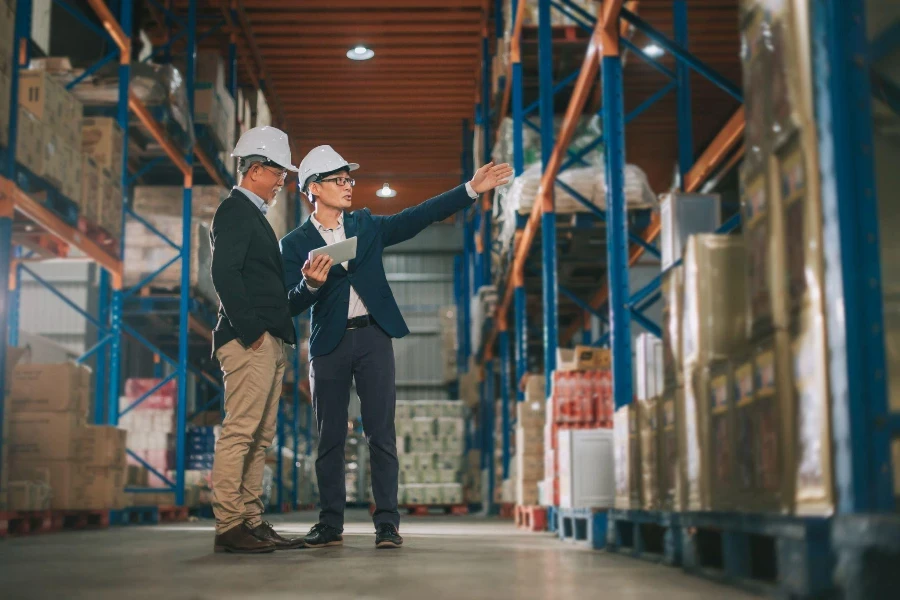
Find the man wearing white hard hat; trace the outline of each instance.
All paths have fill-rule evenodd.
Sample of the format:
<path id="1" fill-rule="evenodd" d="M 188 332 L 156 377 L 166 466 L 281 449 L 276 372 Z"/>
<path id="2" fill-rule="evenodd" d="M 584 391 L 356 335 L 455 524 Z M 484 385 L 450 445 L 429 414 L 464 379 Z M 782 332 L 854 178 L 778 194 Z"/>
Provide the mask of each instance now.
<path id="1" fill-rule="evenodd" d="M 311 308 L 310 383 L 319 436 L 316 467 L 321 509 L 318 522 L 304 539 L 308 547 L 341 545 L 346 495 L 344 469 L 344 445 L 346 437 L 351 380 L 355 380 L 366 438 L 370 451 L 372 488 L 376 507 L 373 515 L 377 548 L 398 548 L 401 544 L 397 495 L 399 469 L 394 424 L 396 393 L 392 338 L 401 338 L 409 333 L 384 273 L 382 254 L 385 248 L 412 238 L 432 223 L 439 222 L 470 206 L 477 196 L 507 182 L 513 173 L 509 166 L 488 164 L 478 170 L 470 182 L 392 216 L 374 216 L 368 209 L 350 212 L 354 182 L 350 174 L 360 166 L 346 161 L 329 146 L 318 146 L 301 161 L 299 177 L 301 189 L 315 205 L 315 213 L 302 225 L 281 240 L 291 312 L 296 315 Z M 307 257 L 312 250 L 357 237 L 356 258 L 335 266 L 327 255 L 320 254 L 311 261 Z"/>
<path id="2" fill-rule="evenodd" d="M 297 343 L 287 298 L 283 264 L 277 238 L 265 215 L 283 185 L 288 172 L 298 172 L 292 164 L 287 134 L 273 127 L 256 127 L 243 133 L 231 155 L 239 159 L 240 183 L 218 207 L 210 229 L 212 256 L 211 275 L 220 303 L 217 324 L 213 332 L 213 354 L 219 361 L 224 375 L 225 417 L 216 449 L 212 478 L 216 533 L 214 547 L 215 552 L 254 553 L 302 547 L 302 540 L 289 540 L 278 535 L 262 517 L 264 506 L 260 499 L 266 450 L 273 441 L 285 367 L 284 345 Z"/>

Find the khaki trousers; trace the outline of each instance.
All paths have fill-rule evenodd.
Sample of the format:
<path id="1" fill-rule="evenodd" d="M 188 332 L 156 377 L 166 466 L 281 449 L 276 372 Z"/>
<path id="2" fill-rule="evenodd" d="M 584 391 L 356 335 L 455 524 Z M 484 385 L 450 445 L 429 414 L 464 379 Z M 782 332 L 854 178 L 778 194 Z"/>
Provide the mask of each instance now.
<path id="1" fill-rule="evenodd" d="M 216 531 L 219 535 L 244 522 L 253 528 L 260 524 L 264 506 L 260 498 L 266 450 L 271 444 L 276 432 L 277 416 L 285 366 L 284 343 L 266 332 L 262 345 L 255 351 L 234 340 L 221 347 L 216 354 L 224 375 L 226 417 L 216 447 L 212 477 L 213 491 L 213 509 L 216 519 Z"/>

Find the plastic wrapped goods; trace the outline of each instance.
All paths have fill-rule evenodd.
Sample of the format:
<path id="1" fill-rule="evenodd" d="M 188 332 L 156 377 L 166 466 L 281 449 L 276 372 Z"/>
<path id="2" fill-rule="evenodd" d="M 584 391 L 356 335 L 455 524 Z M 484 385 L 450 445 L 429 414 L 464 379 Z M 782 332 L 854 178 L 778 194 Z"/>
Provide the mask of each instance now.
<path id="1" fill-rule="evenodd" d="M 713 510 L 724 510 L 733 508 L 734 496 L 735 461 L 734 386 L 731 362 L 721 361 L 710 366 L 708 404 L 704 409 L 708 414 L 708 437 L 707 444 L 710 478 L 710 505 Z"/>
<path id="2" fill-rule="evenodd" d="M 632 404 L 619 408 L 614 414 L 613 443 L 615 490 L 615 507 L 622 509 L 639 509 L 641 504 L 641 485 L 640 442 L 638 434 L 638 414 L 639 408 L 637 404 Z"/>
<path id="3" fill-rule="evenodd" d="M 683 357 L 682 353 L 684 289 L 684 266 L 679 266 L 671 269 L 663 275 L 661 285 L 663 300 L 663 359 L 664 381 L 667 387 L 672 387 L 676 385 L 683 385 Z"/>
<path id="4" fill-rule="evenodd" d="M 709 234 L 692 235 L 688 242 L 684 261 L 685 279 L 683 327 L 684 365 L 705 365 L 714 360 L 725 359 L 745 340 L 746 290 L 744 241 L 738 236 Z"/>
<path id="5" fill-rule="evenodd" d="M 659 416 L 660 422 L 659 463 L 659 505 L 661 510 L 675 510 L 683 505 L 678 496 L 683 488 L 681 467 L 683 463 L 680 457 L 679 448 L 679 437 L 677 429 L 677 408 L 681 405 L 676 401 L 676 397 L 683 398 L 683 388 L 678 388 L 666 392 L 660 399 Z"/>
<path id="6" fill-rule="evenodd" d="M 660 400 L 656 397 L 644 400 L 639 400 L 639 429 L 641 464 L 641 505 L 644 510 L 657 510 L 659 506 L 659 459 L 660 423 L 659 414 Z"/>
<path id="7" fill-rule="evenodd" d="M 685 510 L 708 510 L 710 505 L 709 500 L 709 477 L 707 448 L 708 434 L 706 414 L 704 409 L 709 403 L 709 373 L 706 368 L 685 366 L 685 383 L 682 409 L 677 412 L 682 418 L 678 426 L 678 432 L 681 437 L 680 452 L 684 462 L 685 490 L 683 494 L 687 504 Z"/>
<path id="8" fill-rule="evenodd" d="M 823 315 L 808 308 L 800 316 L 798 333 L 792 340 L 793 381 L 796 404 L 797 431 L 795 496 L 796 512 L 804 514 L 832 514 L 834 507 L 832 487 L 831 427 L 828 397 L 827 347 Z M 788 474 L 794 474 L 793 468 Z"/>

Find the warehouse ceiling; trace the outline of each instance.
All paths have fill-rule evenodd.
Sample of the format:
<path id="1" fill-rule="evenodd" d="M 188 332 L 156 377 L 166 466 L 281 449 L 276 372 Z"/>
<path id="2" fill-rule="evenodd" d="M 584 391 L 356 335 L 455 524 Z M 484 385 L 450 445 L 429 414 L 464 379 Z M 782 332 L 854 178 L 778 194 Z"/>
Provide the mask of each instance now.
<path id="1" fill-rule="evenodd" d="M 280 101 L 288 130 L 300 156 L 318 144 L 332 144 L 347 160 L 360 162 L 354 199 L 357 207 L 369 206 L 375 213 L 391 213 L 444 191 L 461 181 L 462 119 L 472 120 L 480 81 L 480 60 L 486 8 L 493 8 L 494 0 L 236 0 L 243 9 L 263 65 L 254 64 L 248 38 L 240 35 L 239 80 L 243 86 L 263 76 Z M 729 80 L 741 86 L 737 0 L 689 0 L 689 50 Z M 671 187 L 677 158 L 676 95 L 671 93 L 626 128 L 627 161 L 644 168 L 656 193 Z M 739 107 L 738 103 L 699 75 L 691 74 L 694 154 L 699 155 Z M 632 54 L 625 66 L 625 106 L 630 111 L 667 84 L 667 78 Z M 554 78 L 557 82 L 580 66 L 588 34 L 575 28 L 555 33 Z M 522 41 L 526 104 L 537 98 L 537 59 L 536 26 L 525 27 Z M 672 0 L 639 0 L 637 10 L 640 16 L 671 38 L 673 34 Z M 350 61 L 345 53 L 359 44 L 373 49 L 376 57 L 367 61 Z M 399 192 L 394 199 L 379 199 L 374 193 L 386 181 Z M 218 13 L 228 0 L 201 2 L 201 14 Z M 563 112 L 571 87 L 557 98 L 557 111 Z M 652 42 L 638 32 L 632 39 L 642 49 Z M 599 109 L 599 87 L 586 110 Z M 208 41 L 204 45 L 219 43 L 225 56 L 225 35 Z M 658 60 L 673 70 L 675 60 L 666 54 Z M 186 0 L 174 1 L 179 13 L 186 11 Z"/>

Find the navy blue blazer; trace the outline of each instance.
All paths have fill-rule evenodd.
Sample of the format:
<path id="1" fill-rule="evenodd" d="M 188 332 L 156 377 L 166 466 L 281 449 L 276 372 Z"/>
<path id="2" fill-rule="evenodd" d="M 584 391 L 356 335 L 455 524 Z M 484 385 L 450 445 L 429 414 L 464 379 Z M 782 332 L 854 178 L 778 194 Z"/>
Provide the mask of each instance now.
<path id="1" fill-rule="evenodd" d="M 286 235 L 280 242 L 285 268 L 285 276 L 290 312 L 294 316 L 312 308 L 309 353 L 310 359 L 330 353 L 337 347 L 345 332 L 349 307 L 350 285 L 354 288 L 377 323 L 390 337 L 399 338 L 409 333 L 386 277 L 382 257 L 384 248 L 411 239 L 431 224 L 445 219 L 475 203 L 462 185 L 443 194 L 394 215 L 382 216 L 373 215 L 368 209 L 345 213 L 343 220 L 346 238 L 357 236 L 357 253 L 346 269 L 340 263 L 333 266 L 324 285 L 314 293 L 308 289 L 301 273 L 301 269 L 311 250 L 325 246 L 326 242 L 309 219 L 301 226 Z"/>

